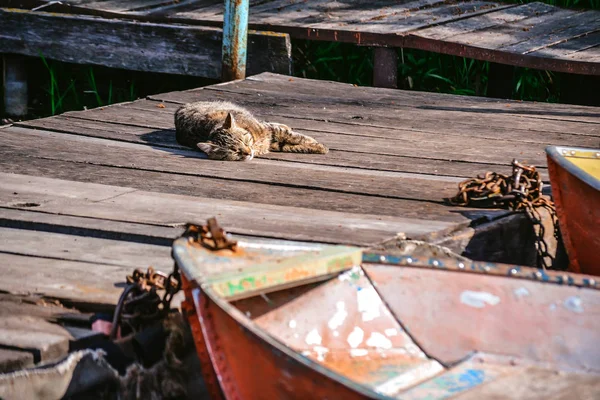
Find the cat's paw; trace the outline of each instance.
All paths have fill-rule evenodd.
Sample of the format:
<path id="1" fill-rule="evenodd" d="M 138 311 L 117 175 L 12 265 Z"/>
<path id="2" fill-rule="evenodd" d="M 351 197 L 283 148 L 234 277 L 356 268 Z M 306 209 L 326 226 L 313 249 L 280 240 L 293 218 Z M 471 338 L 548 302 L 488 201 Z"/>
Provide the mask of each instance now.
<path id="1" fill-rule="evenodd" d="M 327 154 L 329 151 L 329 149 L 324 145 L 320 143 L 316 143 L 311 146 L 314 151 L 315 154 Z"/>

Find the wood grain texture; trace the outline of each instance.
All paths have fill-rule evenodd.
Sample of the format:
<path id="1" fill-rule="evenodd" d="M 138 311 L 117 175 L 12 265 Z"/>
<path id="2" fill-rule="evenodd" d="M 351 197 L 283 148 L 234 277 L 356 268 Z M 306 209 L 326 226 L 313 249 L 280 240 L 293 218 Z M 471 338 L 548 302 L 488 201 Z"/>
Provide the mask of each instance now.
<path id="1" fill-rule="evenodd" d="M 1 174 L 2 185 L 0 192 L 0 205 L 11 208 L 28 209 L 27 204 L 36 203 L 36 211 L 74 216 L 169 226 L 180 225 L 190 222 L 203 223 L 210 217 L 216 216 L 222 225 L 234 233 L 272 237 L 284 239 L 331 242 L 350 244 L 369 245 L 403 232 L 410 236 L 459 227 L 461 223 L 381 215 L 357 214 L 274 205 L 186 196 L 137 190 L 116 197 L 107 195 L 113 191 L 112 186 L 35 177 L 12 174 Z M 90 202 L 81 194 L 93 189 L 97 194 L 106 193 L 104 201 Z M 469 218 L 462 217 L 463 225 L 470 222 Z M 112 257 L 92 255 L 90 257 Z"/>
<path id="2" fill-rule="evenodd" d="M 537 50 L 549 48 L 563 41 L 575 40 L 585 34 L 597 31 L 599 11 L 572 12 L 539 3 L 522 5 L 473 0 L 450 2 L 438 0 L 416 0 L 399 3 L 393 0 L 380 0 L 368 2 L 357 0 L 338 1 L 328 0 L 308 1 L 302 0 L 258 0 L 250 2 L 249 28 L 284 33 L 299 39 L 334 41 L 395 48 L 399 47 L 414 48 L 517 66 L 564 72 L 592 75 L 600 75 L 600 60 L 596 51 L 583 51 L 571 56 L 553 52 L 532 54 Z M 221 26 L 223 21 L 223 3 L 215 0 L 189 0 L 178 2 L 167 0 L 134 1 L 116 0 L 92 1 L 73 0 L 52 5 L 47 9 L 55 12 L 88 14 L 114 18 L 124 17 L 141 21 L 159 23 L 178 23 L 184 26 Z M 1 0 L 0 5 L 14 6 L 15 1 Z M 25 6 L 42 3 L 29 1 Z"/>
<path id="3" fill-rule="evenodd" d="M 133 70 L 197 76 L 215 79 L 221 79 L 221 58 L 222 32 L 219 28 L 169 25 L 157 23 L 145 23 L 85 16 L 62 15 L 40 12 L 29 12 L 0 9 L 0 25 L 4 26 L 0 34 L 0 52 L 21 54 L 36 57 L 42 54 L 46 58 L 67 62 L 98 65 Z M 289 37 L 285 34 L 250 32 L 248 39 L 248 75 L 269 71 L 291 74 L 291 47 Z"/>

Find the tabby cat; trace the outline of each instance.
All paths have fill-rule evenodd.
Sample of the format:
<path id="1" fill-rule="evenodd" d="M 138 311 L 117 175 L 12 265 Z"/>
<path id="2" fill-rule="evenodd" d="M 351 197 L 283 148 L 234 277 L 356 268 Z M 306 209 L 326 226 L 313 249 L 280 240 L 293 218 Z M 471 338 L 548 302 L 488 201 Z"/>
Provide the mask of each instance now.
<path id="1" fill-rule="evenodd" d="M 329 149 L 312 138 L 295 132 L 289 127 L 282 124 L 258 121 L 248 110 L 229 102 L 197 102 L 187 104 L 179 108 L 175 114 L 176 139 L 179 144 L 193 148 L 197 148 L 207 154 L 208 158 L 217 160 L 242 161 L 250 160 L 255 156 L 263 155 L 271 151 L 326 154 Z"/>

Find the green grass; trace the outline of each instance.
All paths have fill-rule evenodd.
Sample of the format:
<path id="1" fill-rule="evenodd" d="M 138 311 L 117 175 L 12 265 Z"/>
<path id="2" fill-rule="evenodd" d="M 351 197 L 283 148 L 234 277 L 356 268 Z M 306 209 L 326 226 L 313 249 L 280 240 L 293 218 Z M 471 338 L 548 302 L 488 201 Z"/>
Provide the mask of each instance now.
<path id="1" fill-rule="evenodd" d="M 485 96 L 487 92 L 489 70 L 490 66 L 489 62 L 410 49 L 398 49 L 399 64 L 398 73 L 398 85 L 400 89 L 447 93 L 461 95 L 474 95 Z M 333 43 L 297 40 L 293 42 L 295 76 L 336 81 L 368 86 L 372 84 L 373 65 L 372 58 L 372 48 L 362 47 L 344 43 Z M 546 71 L 531 70 L 524 68 L 516 68 L 513 92 L 513 98 L 521 100 L 531 100 L 549 102 L 557 102 L 560 98 L 560 86 L 556 74 Z"/>
<path id="2" fill-rule="evenodd" d="M 59 62 L 46 59 L 42 53 L 37 59 L 32 58 L 28 66 L 28 83 L 30 94 L 30 114 L 27 118 L 34 118 L 55 115 L 68 111 L 87 109 L 123 102 L 132 101 L 148 95 L 176 90 L 182 90 L 214 83 L 216 81 L 199 78 L 113 69 L 96 66 L 82 65 Z"/>

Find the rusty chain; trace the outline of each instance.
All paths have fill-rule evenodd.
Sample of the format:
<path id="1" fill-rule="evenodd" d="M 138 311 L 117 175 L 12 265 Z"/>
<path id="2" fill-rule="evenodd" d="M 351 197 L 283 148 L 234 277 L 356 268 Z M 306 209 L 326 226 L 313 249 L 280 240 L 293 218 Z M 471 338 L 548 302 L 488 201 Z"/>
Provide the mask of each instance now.
<path id="1" fill-rule="evenodd" d="M 127 277 L 127 285 L 121 295 L 114 313 L 110 335 L 110 339 L 115 339 L 119 328 L 124 332 L 137 332 L 149 325 L 165 317 L 170 310 L 170 304 L 174 296 L 181 288 L 182 283 L 180 273 L 176 262 L 173 271 L 169 276 L 150 267 L 144 272 L 139 269 L 134 270 L 133 274 Z M 229 238 L 227 234 L 218 224 L 215 218 L 209 218 L 206 225 L 188 224 L 184 236 L 190 237 L 196 242 L 213 251 L 228 249 L 233 251 L 237 250 L 237 242 Z M 159 291 L 163 293 L 161 298 Z"/>
<path id="2" fill-rule="evenodd" d="M 557 218 L 554 204 L 549 198 L 542 196 L 543 183 L 539 172 L 532 166 L 524 165 L 515 159 L 512 163 L 512 176 L 491 172 L 487 172 L 474 178 L 467 179 L 459 184 L 459 191 L 455 197 L 444 199 L 448 204 L 460 206 L 489 207 L 506 208 L 524 212 L 533 225 L 536 233 L 537 268 L 550 269 L 554 262 L 554 256 L 549 253 L 549 246 L 545 239 L 546 234 L 539 208 L 545 208 L 551 217 L 554 230 L 553 234 L 557 241 L 559 235 Z"/>
<path id="3" fill-rule="evenodd" d="M 149 325 L 164 318 L 170 312 L 170 304 L 174 296 L 181 288 L 181 278 L 177 264 L 175 264 L 173 272 L 168 275 L 149 267 L 145 273 L 139 269 L 134 270 L 133 274 L 127 277 L 127 284 L 117 304 L 113 317 L 113 322 L 110 334 L 110 339 L 115 339 L 120 326 L 122 332 L 137 332 Z"/>

